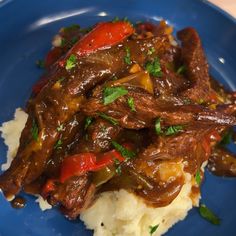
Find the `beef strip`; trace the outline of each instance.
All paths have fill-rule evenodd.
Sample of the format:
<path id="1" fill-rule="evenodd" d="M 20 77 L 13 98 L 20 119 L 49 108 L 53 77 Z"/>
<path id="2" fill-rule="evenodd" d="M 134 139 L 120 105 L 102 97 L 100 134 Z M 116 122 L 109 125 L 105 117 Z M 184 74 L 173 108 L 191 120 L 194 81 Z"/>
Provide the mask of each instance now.
<path id="1" fill-rule="evenodd" d="M 210 79 L 208 69 L 208 64 L 202 48 L 201 41 L 199 36 L 195 29 L 191 28 L 185 28 L 177 33 L 178 38 L 182 44 L 182 59 L 184 64 L 186 68 L 186 73 L 189 80 L 190 81 L 188 89 L 182 92 L 182 95 L 187 97 L 196 102 L 199 102 L 200 100 L 209 101 L 211 100 L 211 96 L 214 92 L 210 86 Z"/>
<path id="2" fill-rule="evenodd" d="M 55 205 L 59 204 L 60 206 L 61 211 L 70 219 L 75 219 L 80 213 L 80 212 L 88 207 L 93 199 L 95 191 L 95 187 L 91 182 L 90 174 L 88 173 L 82 176 L 75 176 L 71 178 L 62 184 L 63 183 L 59 183 L 56 187 L 55 191 L 51 192 L 47 199 L 51 205 Z"/>
<path id="3" fill-rule="evenodd" d="M 102 112 L 109 116 L 118 121 L 119 125 L 125 128 L 134 129 L 139 129 L 152 126 L 156 118 L 160 117 L 164 120 L 166 125 L 170 125 L 185 124 L 190 123 L 195 121 L 199 121 L 209 123 L 217 123 L 229 125 L 232 125 L 236 123 L 235 117 L 227 115 L 216 110 L 211 110 L 199 105 L 177 105 L 167 102 L 160 101 L 153 96 L 142 89 L 133 87 L 127 87 L 128 94 L 124 96 L 119 98 L 112 103 L 105 105 L 103 104 L 102 89 L 97 89 L 93 97 L 89 99 L 82 107 L 82 111 L 91 116 L 98 116 Z M 134 101 L 136 112 L 131 111 L 130 107 L 128 106 L 127 101 L 128 97 L 132 97 Z"/>

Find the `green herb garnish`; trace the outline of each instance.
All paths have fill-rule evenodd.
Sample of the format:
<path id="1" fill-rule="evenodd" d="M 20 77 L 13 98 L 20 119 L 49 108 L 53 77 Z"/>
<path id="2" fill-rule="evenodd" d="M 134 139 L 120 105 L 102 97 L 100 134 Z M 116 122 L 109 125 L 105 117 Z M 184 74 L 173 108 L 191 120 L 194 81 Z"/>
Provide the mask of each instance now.
<path id="1" fill-rule="evenodd" d="M 168 135 L 173 135 L 181 131 L 183 131 L 183 126 L 179 125 L 174 125 L 176 126 L 170 126 L 168 127 L 166 133 L 165 131 L 165 135 L 170 136 Z"/>
<path id="2" fill-rule="evenodd" d="M 232 140 L 233 135 L 233 131 L 231 130 L 229 130 L 225 133 L 224 134 L 220 142 L 218 143 L 223 146 L 230 144 Z"/>
<path id="3" fill-rule="evenodd" d="M 162 75 L 162 73 L 159 59 L 157 57 L 155 58 L 153 59 L 155 60 L 147 62 L 145 67 L 146 69 L 149 73 L 150 74 L 157 77 L 161 77 Z"/>
<path id="4" fill-rule="evenodd" d="M 68 59 L 67 58 L 66 64 L 66 68 L 65 66 L 66 70 L 69 70 L 75 67 L 77 62 L 77 57 L 73 54 L 72 53 Z"/>
<path id="5" fill-rule="evenodd" d="M 201 173 L 199 169 L 198 169 L 195 175 L 195 180 L 198 185 L 200 185 L 201 181 Z"/>
<path id="6" fill-rule="evenodd" d="M 61 38 L 61 45 L 59 46 L 64 47 L 66 43 L 66 39 L 65 38 Z"/>
<path id="7" fill-rule="evenodd" d="M 71 39 L 71 43 L 74 44 L 78 41 L 78 37 L 74 37 Z"/>
<path id="8" fill-rule="evenodd" d="M 127 91 L 124 87 L 106 87 L 103 91 L 103 101 L 104 105 L 107 105 L 111 103 L 120 97 L 126 95 L 128 93 L 128 89 Z"/>
<path id="9" fill-rule="evenodd" d="M 59 132 L 64 130 L 64 126 L 65 125 L 61 124 L 57 127 L 57 131 Z"/>
<path id="10" fill-rule="evenodd" d="M 158 118 L 155 122 L 155 130 L 158 135 L 160 135 L 162 133 L 161 124 L 161 118 Z"/>
<path id="11" fill-rule="evenodd" d="M 134 112 L 136 111 L 133 97 L 129 97 L 127 101 L 128 105 L 133 113 Z"/>
<path id="12" fill-rule="evenodd" d="M 31 132 L 33 139 L 37 141 L 38 140 L 38 136 L 39 130 L 38 126 L 34 118 L 32 124 Z"/>
<path id="13" fill-rule="evenodd" d="M 58 79 L 57 82 L 61 83 L 61 82 L 65 80 L 65 77 L 62 77 Z"/>
<path id="14" fill-rule="evenodd" d="M 85 119 L 85 123 L 84 130 L 85 130 L 89 127 L 93 120 L 93 117 L 88 117 Z"/>
<path id="15" fill-rule="evenodd" d="M 125 48 L 126 54 L 124 58 L 124 62 L 129 65 L 131 65 L 131 59 L 130 48 L 127 47 Z"/>
<path id="16" fill-rule="evenodd" d="M 121 155 L 128 160 L 135 157 L 136 156 L 135 152 L 129 150 L 121 145 L 115 141 L 113 141 L 111 142 L 115 149 L 119 152 L 120 152 Z"/>
<path id="17" fill-rule="evenodd" d="M 73 24 L 67 27 L 63 28 L 64 32 L 65 32 L 68 31 L 66 32 L 74 30 L 77 30 L 81 27 L 77 24 Z"/>
<path id="18" fill-rule="evenodd" d="M 177 74 L 181 74 L 185 73 L 186 69 L 186 67 L 187 66 L 183 65 L 179 67 L 176 72 Z"/>
<path id="19" fill-rule="evenodd" d="M 59 139 L 54 146 L 54 149 L 62 149 L 62 143 L 63 143 L 61 139 Z"/>
<path id="20" fill-rule="evenodd" d="M 117 16 L 111 21 L 114 23 L 120 21 L 119 17 Z"/>
<path id="21" fill-rule="evenodd" d="M 154 234 L 159 226 L 159 224 L 158 224 L 154 226 L 149 226 L 149 234 L 152 235 Z"/>
<path id="22" fill-rule="evenodd" d="M 104 119 L 108 121 L 112 124 L 114 125 L 118 125 L 119 122 L 115 119 L 109 116 L 104 113 L 101 112 L 97 114 L 99 115 L 99 116 Z"/>
<path id="23" fill-rule="evenodd" d="M 152 47 L 148 49 L 147 55 L 151 55 L 155 52 L 155 48 L 153 47 Z"/>
<path id="24" fill-rule="evenodd" d="M 41 69 L 45 68 L 45 64 L 44 60 L 42 60 L 40 59 L 36 61 L 36 63 L 37 67 Z"/>
<path id="25" fill-rule="evenodd" d="M 114 160 L 114 161 L 116 169 L 115 168 L 115 172 L 119 175 L 121 175 L 121 168 L 120 161 L 117 159 Z"/>
<path id="26" fill-rule="evenodd" d="M 202 217 L 211 223 L 215 225 L 220 225 L 220 220 L 210 209 L 205 206 L 207 205 L 201 204 L 199 208 L 199 212 Z"/>

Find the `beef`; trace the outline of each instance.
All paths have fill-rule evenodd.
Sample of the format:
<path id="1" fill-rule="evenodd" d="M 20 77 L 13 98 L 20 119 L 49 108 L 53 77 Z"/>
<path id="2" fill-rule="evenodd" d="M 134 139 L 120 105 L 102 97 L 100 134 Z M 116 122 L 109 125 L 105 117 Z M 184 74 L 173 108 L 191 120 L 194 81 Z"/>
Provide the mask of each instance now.
<path id="1" fill-rule="evenodd" d="M 50 204 L 53 205 L 59 205 L 62 212 L 70 219 L 75 219 L 80 213 L 80 212 L 88 207 L 93 199 L 95 191 L 95 187 L 92 183 L 91 185 L 91 180 L 88 173 L 82 176 L 76 176 L 70 179 L 63 183 L 58 183 L 55 188 L 55 190 L 51 192 L 49 196 L 47 198 Z"/>
<path id="2" fill-rule="evenodd" d="M 215 94 L 213 90 L 211 90 L 210 85 L 210 79 L 208 69 L 208 64 L 205 56 L 202 47 L 201 41 L 199 36 L 195 29 L 191 28 L 185 28 L 177 33 L 178 38 L 181 42 L 182 46 L 182 61 L 186 68 L 186 73 L 189 80 L 189 88 L 182 92 L 182 96 L 185 96 L 196 102 L 198 102 L 201 100 L 207 101 L 211 100 L 212 91 Z"/>
<path id="3" fill-rule="evenodd" d="M 151 127 L 154 123 L 154 122 L 159 116 L 163 119 L 166 125 L 188 124 L 189 123 L 199 121 L 209 123 L 217 123 L 229 125 L 235 124 L 236 120 L 234 116 L 229 116 L 216 110 L 211 110 L 199 105 L 178 105 L 160 100 L 154 98 L 154 96 L 141 89 L 133 87 L 127 87 L 128 94 L 107 105 L 103 105 L 102 89 L 96 91 L 93 97 L 89 99 L 82 107 L 82 111 L 91 116 L 98 116 L 102 112 L 109 116 L 118 121 L 119 125 L 125 128 L 134 129 L 141 129 L 147 127 Z M 136 112 L 131 111 L 131 110 L 127 103 L 127 97 L 132 97 L 134 101 Z"/>

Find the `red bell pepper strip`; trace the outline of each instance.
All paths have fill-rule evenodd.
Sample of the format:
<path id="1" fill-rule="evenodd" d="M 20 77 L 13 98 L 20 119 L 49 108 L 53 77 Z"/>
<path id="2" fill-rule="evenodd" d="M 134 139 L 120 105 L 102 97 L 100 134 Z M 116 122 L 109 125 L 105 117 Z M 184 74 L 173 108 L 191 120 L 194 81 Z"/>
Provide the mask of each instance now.
<path id="1" fill-rule="evenodd" d="M 48 68 L 53 64 L 63 55 L 63 51 L 61 47 L 55 47 L 51 50 L 50 50 L 46 56 L 45 61 L 45 67 Z"/>
<path id="2" fill-rule="evenodd" d="M 127 37 L 134 33 L 134 29 L 130 23 L 122 21 L 117 21 L 119 22 L 104 22 L 100 23 L 91 31 L 87 34 L 73 46 L 73 48 L 69 51 L 68 55 L 75 54 L 82 56 L 96 51 L 99 49 L 105 49 L 110 47 L 120 42 L 126 38 Z"/>
<path id="3" fill-rule="evenodd" d="M 99 159 L 97 159 L 97 156 L 93 153 L 84 153 L 78 154 L 71 156 L 65 158 L 62 164 L 61 171 L 60 180 L 63 184 L 66 180 L 73 176 L 79 176 L 84 174 L 89 171 L 96 171 L 101 169 L 109 165 L 113 164 L 116 159 L 120 161 L 121 162 L 125 160 L 125 158 L 121 156 L 121 154 L 115 150 L 111 150 L 111 151 L 105 153 L 101 155 Z"/>

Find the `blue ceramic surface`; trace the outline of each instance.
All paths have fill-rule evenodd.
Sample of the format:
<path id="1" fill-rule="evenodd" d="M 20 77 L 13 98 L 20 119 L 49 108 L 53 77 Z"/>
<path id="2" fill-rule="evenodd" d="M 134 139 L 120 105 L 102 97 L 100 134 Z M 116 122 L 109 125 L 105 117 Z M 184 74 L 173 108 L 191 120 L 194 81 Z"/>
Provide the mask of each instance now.
<path id="1" fill-rule="evenodd" d="M 196 0 L 127 0 L 123 1 L 95 0 L 53 0 L 43 1 L 21 0 L 13 1 L 0 1 L 0 108 L 0 123 L 12 118 L 15 108 L 24 105 L 30 93 L 32 86 L 42 72 L 34 66 L 36 60 L 43 57 L 50 47 L 51 39 L 60 28 L 77 22 L 83 26 L 89 26 L 99 21 L 110 20 L 116 16 L 127 17 L 132 21 L 143 20 L 158 21 L 163 18 L 177 30 L 187 26 L 194 26 L 200 34 L 210 65 L 210 70 L 213 76 L 231 89 L 236 89 L 236 21 L 231 17 L 217 8 L 204 1 Z M 166 236 L 200 236 L 236 236 L 236 180 L 220 178 L 206 172 L 206 178 L 202 187 L 202 201 L 222 219 L 221 226 L 214 226 L 202 219 L 199 215 L 197 209 L 191 210 L 186 220 L 179 223 L 166 234 Z M 27 206 L 21 210 L 14 210 L 0 195 L 0 236 L 27 236 L 31 235 L 38 236 L 53 236 L 60 235 L 87 236 L 92 235 L 79 220 L 75 221 L 68 221 L 55 209 L 44 212 L 41 212 L 33 197 L 27 196 Z M 0 139 L 0 164 L 5 161 L 6 148 Z"/>

